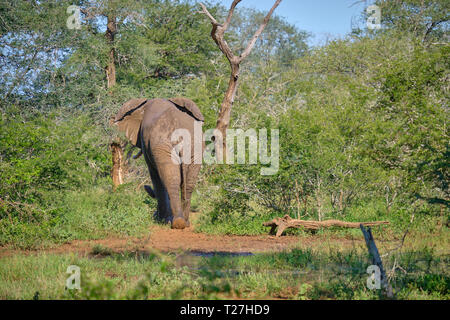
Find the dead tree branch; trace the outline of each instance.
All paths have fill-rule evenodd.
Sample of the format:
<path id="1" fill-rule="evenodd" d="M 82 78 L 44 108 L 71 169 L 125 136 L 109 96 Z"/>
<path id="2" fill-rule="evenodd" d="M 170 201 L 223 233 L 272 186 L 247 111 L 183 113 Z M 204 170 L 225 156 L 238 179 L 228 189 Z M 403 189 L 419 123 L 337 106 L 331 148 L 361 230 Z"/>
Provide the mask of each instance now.
<path id="1" fill-rule="evenodd" d="M 317 230 L 321 228 L 333 227 L 354 228 L 360 228 L 360 225 L 369 226 L 373 226 L 385 224 L 390 224 L 386 221 L 362 222 L 346 222 L 338 220 L 334 220 L 314 221 L 306 220 L 292 219 L 288 214 L 283 217 L 277 217 L 270 221 L 263 223 L 263 226 L 271 226 L 270 234 L 274 234 L 277 227 L 276 237 L 278 237 L 288 228 L 303 228 L 311 230 Z"/>
<path id="2" fill-rule="evenodd" d="M 212 25 L 211 37 L 228 60 L 230 64 L 231 72 L 228 88 L 225 94 L 221 107 L 216 125 L 216 129 L 222 134 L 222 138 L 215 138 L 217 152 L 216 153 L 219 159 L 226 154 L 226 130 L 228 127 L 230 119 L 231 110 L 234 100 L 238 84 L 240 64 L 250 53 L 259 37 L 268 23 L 272 14 L 282 0 L 276 0 L 274 4 L 253 36 L 244 51 L 238 56 L 234 54 L 224 38 L 225 32 L 229 26 L 236 6 L 242 1 L 240 0 L 234 0 L 230 7 L 225 23 L 221 24 L 214 18 L 203 3 L 199 3 L 203 10 L 199 12 L 206 15 L 210 21 Z"/>
<path id="3" fill-rule="evenodd" d="M 265 17 L 262 23 L 253 36 L 246 48 L 240 56 L 240 62 L 244 59 L 249 55 L 257 40 L 260 35 L 261 34 L 268 23 L 272 14 L 278 5 L 280 4 L 281 0 L 277 0 L 269 12 Z"/>

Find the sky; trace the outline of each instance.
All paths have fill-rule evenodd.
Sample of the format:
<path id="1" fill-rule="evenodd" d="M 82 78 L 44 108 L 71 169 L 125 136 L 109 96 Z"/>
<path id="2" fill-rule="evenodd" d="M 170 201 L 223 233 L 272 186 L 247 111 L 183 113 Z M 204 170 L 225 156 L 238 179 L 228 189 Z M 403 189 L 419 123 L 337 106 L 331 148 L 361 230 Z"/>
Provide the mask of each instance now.
<path id="1" fill-rule="evenodd" d="M 284 17 L 289 22 L 296 25 L 301 30 L 306 30 L 314 35 L 309 41 L 309 45 L 319 45 L 324 43 L 327 38 L 342 37 L 351 31 L 352 21 L 356 21 L 367 6 L 373 3 L 373 1 L 347 0 L 282 0 L 281 4 L 275 9 L 275 14 Z M 258 9 L 268 12 L 276 0 L 242 0 L 236 8 L 237 11 L 241 7 L 246 7 Z M 229 8 L 233 0 L 221 0 L 220 3 Z"/>

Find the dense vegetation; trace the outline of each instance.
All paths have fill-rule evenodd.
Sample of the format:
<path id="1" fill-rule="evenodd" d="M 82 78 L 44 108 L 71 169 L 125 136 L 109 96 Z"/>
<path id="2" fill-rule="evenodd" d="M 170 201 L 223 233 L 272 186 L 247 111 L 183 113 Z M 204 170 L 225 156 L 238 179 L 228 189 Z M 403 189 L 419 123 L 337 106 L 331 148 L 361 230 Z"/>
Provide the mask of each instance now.
<path id="1" fill-rule="evenodd" d="M 95 246 L 89 257 L 83 257 L 73 254 L 57 254 L 20 255 L 4 259 L 0 265 L 0 299 L 269 299 L 297 299 L 301 300 L 318 299 L 376 299 L 383 298 L 379 291 L 368 290 L 365 285 L 367 279 L 365 249 L 342 252 L 335 247 L 321 248 L 298 248 L 288 252 L 259 254 L 254 256 L 226 257 L 218 255 L 208 258 L 197 257 L 189 264 L 180 264 L 179 259 L 175 254 L 163 254 L 155 252 L 144 254 L 134 251 L 116 253 L 102 246 Z M 389 268 L 395 263 L 403 265 L 407 269 L 392 276 L 391 283 L 395 290 L 397 299 L 449 299 L 449 277 L 444 273 L 449 261 L 448 256 L 439 257 L 433 250 L 425 249 L 405 252 L 399 261 L 386 261 Z M 84 271 L 81 280 L 82 291 L 64 289 L 67 265 L 77 264 Z"/>
<path id="2" fill-rule="evenodd" d="M 260 222 L 273 215 L 286 213 L 316 219 L 335 217 L 348 220 L 388 219 L 401 229 L 414 212 L 419 219 L 425 216 L 439 216 L 445 224 L 448 218 L 448 88 L 449 48 L 445 40 L 447 25 L 442 14 L 448 6 L 445 1 L 426 4 L 424 13 L 416 13 L 416 1 L 406 1 L 410 6 L 400 7 L 381 2 L 384 20 L 382 30 L 356 29 L 344 39 L 334 40 L 322 47 L 307 48 L 307 35 L 277 16 L 272 20 L 245 65 L 232 116 L 233 128 L 278 128 L 280 132 L 280 171 L 274 176 L 260 176 L 258 165 L 224 166 L 205 166 L 198 186 L 197 203 L 203 213 L 198 230 L 231 233 L 258 233 L 263 231 Z M 96 7 L 97 19 L 90 19 L 88 13 L 83 16 L 86 23 L 79 31 L 66 27 L 66 1 L 22 2 L 2 2 L 1 44 L 2 102 L 0 142 L 1 243 L 28 246 L 50 237 L 63 240 L 78 234 L 65 231 L 75 208 L 63 200 L 69 193 L 97 195 L 95 190 L 124 202 L 129 201 L 129 195 L 112 193 L 108 177 L 111 165 L 108 144 L 117 133 L 107 121 L 127 98 L 139 96 L 152 97 L 188 96 L 198 103 L 206 117 L 206 127 L 213 128 L 226 83 L 228 66 L 210 38 L 208 21 L 197 12 L 195 3 L 175 1 L 159 1 L 134 4 L 114 1 Z M 263 14 L 246 8 L 235 17 L 228 39 L 234 48 L 243 47 Z M 104 34 L 106 18 L 112 11 L 119 21 L 114 43 L 117 85 L 107 88 L 103 66 L 107 63 L 109 44 Z M 126 189 L 130 189 L 146 176 L 144 161 L 131 162 Z M 149 222 L 144 212 L 152 210 L 142 202 L 145 197 L 131 197 L 140 201 L 133 206 L 142 207 L 142 221 Z M 79 215 L 85 210 L 96 212 L 106 203 L 101 201 L 92 207 L 80 208 Z M 213 12 L 224 15 L 225 8 L 212 5 Z M 80 0 L 79 4 L 83 9 L 95 4 Z"/>
<path id="3" fill-rule="evenodd" d="M 319 47 L 307 46 L 308 34 L 275 15 L 242 67 L 240 84 L 233 108 L 231 127 L 236 128 L 272 128 L 280 130 L 280 168 L 275 176 L 260 176 L 261 165 L 203 165 L 192 207 L 201 212 L 195 231 L 223 234 L 259 234 L 267 232 L 261 222 L 286 214 L 313 220 L 333 218 L 349 221 L 386 220 L 391 222 L 388 233 L 398 239 L 406 230 L 414 229 L 418 234 L 444 232 L 448 241 L 449 201 L 449 145 L 448 120 L 450 53 L 448 42 L 449 2 L 444 0 L 434 1 L 405 0 L 401 1 L 375 1 L 382 9 L 382 29 L 367 30 L 363 12 L 360 25 L 344 38 L 332 40 Z M 101 238 L 110 235 L 142 235 L 153 222 L 151 216 L 156 204 L 139 186 L 149 177 L 143 159 L 129 160 L 126 183 L 113 192 L 110 176 L 111 160 L 109 145 L 113 139 L 123 139 L 109 124 L 109 119 L 127 99 L 134 97 L 160 97 L 187 96 L 197 103 L 205 116 L 205 127 L 213 129 L 227 83 L 229 66 L 210 37 L 211 26 L 193 1 L 78 1 L 55 0 L 51 1 L 1 1 L 0 6 L 0 224 L 0 245 L 31 248 L 77 239 Z M 239 8 L 226 39 L 236 51 L 245 44 L 264 15 L 260 11 Z M 67 7 L 75 3 L 82 8 L 82 26 L 80 30 L 67 28 Z M 105 36 L 106 24 L 113 15 L 118 23 L 114 44 Z M 117 82 L 110 87 L 105 72 L 113 52 Z M 226 8 L 210 2 L 207 7 L 218 17 L 226 15 Z M 433 279 L 442 292 L 448 296 L 448 277 Z M 313 298 L 329 289 L 314 288 Z"/>

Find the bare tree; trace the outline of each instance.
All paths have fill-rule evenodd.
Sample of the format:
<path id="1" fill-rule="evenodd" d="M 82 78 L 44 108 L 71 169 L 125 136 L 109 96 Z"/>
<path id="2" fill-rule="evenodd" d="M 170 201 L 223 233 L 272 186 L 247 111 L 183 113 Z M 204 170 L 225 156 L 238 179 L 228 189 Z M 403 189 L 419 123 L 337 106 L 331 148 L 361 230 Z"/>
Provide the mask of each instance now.
<path id="1" fill-rule="evenodd" d="M 103 2 L 97 3 L 95 5 L 84 8 L 80 8 L 81 13 L 83 13 L 85 21 L 91 21 L 96 19 L 100 17 L 106 18 L 107 20 L 106 30 L 104 34 L 106 40 L 109 48 L 107 65 L 104 67 L 108 90 L 113 87 L 116 83 L 116 72 L 115 49 L 115 36 L 117 32 L 119 23 L 121 23 L 117 21 L 117 13 L 112 2 L 109 1 L 104 3 Z M 94 33 L 97 31 L 90 30 Z"/>
<path id="2" fill-rule="evenodd" d="M 281 0 L 276 0 L 274 4 L 251 39 L 242 53 L 238 56 L 234 55 L 224 38 L 224 35 L 230 24 L 234 9 L 241 0 L 234 0 L 231 5 L 225 23 L 221 24 L 212 16 L 203 3 L 200 3 L 202 9 L 201 13 L 205 14 L 209 19 L 212 25 L 211 36 L 219 48 L 229 61 L 231 69 L 231 73 L 228 88 L 225 94 L 221 107 L 218 119 L 215 127 L 222 133 L 222 151 L 225 156 L 226 152 L 226 130 L 229 125 L 231 110 L 234 100 L 238 84 L 240 68 L 240 63 L 249 55 L 255 44 L 258 38 L 261 34 L 269 21 L 272 14 L 277 7 L 281 2 Z M 216 140 L 216 149 L 220 147 L 220 141 Z"/>
<path id="3" fill-rule="evenodd" d="M 104 34 L 108 47 L 108 58 L 106 66 L 104 68 L 106 79 L 106 86 L 109 94 L 113 95 L 111 90 L 116 84 L 115 37 L 117 33 L 119 24 L 117 16 L 118 12 L 114 8 L 114 4 L 110 1 L 103 3 L 98 3 L 93 6 L 81 9 L 81 11 L 85 16 L 85 20 L 89 21 L 101 17 L 106 17 L 107 21 L 106 30 Z M 112 158 L 112 167 L 111 174 L 114 187 L 115 188 L 123 183 L 123 179 L 126 171 L 126 166 L 123 155 L 123 142 L 122 144 L 119 138 L 110 143 L 110 147 Z"/>
<path id="4" fill-rule="evenodd" d="M 107 88 L 109 89 L 113 87 L 116 83 L 116 77 L 115 54 L 115 36 L 117 32 L 117 25 L 116 18 L 115 14 L 111 12 L 107 16 L 107 29 L 105 33 L 105 36 L 108 42 L 109 48 L 108 63 L 105 68 L 107 83 Z"/>
<path id="5" fill-rule="evenodd" d="M 115 49 L 115 36 L 117 32 L 117 24 L 115 12 L 112 11 L 107 14 L 107 28 L 105 34 L 106 39 L 109 45 L 108 62 L 105 68 L 107 84 L 107 89 L 109 90 L 116 85 L 116 72 Z M 120 139 L 117 141 L 113 141 L 110 145 L 112 156 L 112 168 L 111 173 L 114 189 L 123 183 L 126 170 L 126 164 L 123 155 L 124 151 L 123 150 L 124 144 L 120 143 Z M 108 94 L 112 94 L 111 90 Z"/>

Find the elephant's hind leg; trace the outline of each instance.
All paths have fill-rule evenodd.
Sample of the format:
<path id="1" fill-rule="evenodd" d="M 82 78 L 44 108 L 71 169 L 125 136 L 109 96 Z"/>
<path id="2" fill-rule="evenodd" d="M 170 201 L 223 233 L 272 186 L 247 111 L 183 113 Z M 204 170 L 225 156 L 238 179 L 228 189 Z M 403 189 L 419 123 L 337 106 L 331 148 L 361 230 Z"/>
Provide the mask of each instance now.
<path id="1" fill-rule="evenodd" d="M 153 189 L 149 186 L 145 185 L 144 188 L 148 194 L 152 197 L 157 199 L 158 203 L 157 210 L 154 216 L 157 220 L 166 223 L 170 222 L 171 216 L 169 200 L 167 192 L 165 188 L 157 171 L 153 166 L 146 152 L 144 152 L 144 157 L 146 161 L 153 185 Z"/>
<path id="2" fill-rule="evenodd" d="M 191 201 L 191 196 L 195 186 L 199 172 L 202 166 L 198 164 L 191 164 L 189 165 L 183 165 L 182 170 L 183 168 L 183 180 L 181 188 L 183 214 L 188 226 L 190 226 L 189 217 L 190 213 Z"/>
<path id="3" fill-rule="evenodd" d="M 158 166 L 161 173 L 161 177 L 164 184 L 168 192 L 170 205 L 173 215 L 172 228 L 179 229 L 184 229 L 186 226 L 186 221 L 184 217 L 181 205 L 180 192 L 181 179 L 180 166 L 175 164 L 167 164 Z"/>
<path id="4" fill-rule="evenodd" d="M 181 179 L 180 165 L 171 162 L 171 160 L 160 159 L 158 156 L 155 156 L 156 167 L 158 168 L 158 173 L 165 188 L 167 192 L 169 198 L 170 208 L 173 215 L 172 228 L 179 229 L 184 229 L 186 226 L 186 221 L 184 217 L 182 207 L 181 208 L 180 189 L 181 183 L 182 177 Z"/>
<path id="5" fill-rule="evenodd" d="M 156 169 L 151 168 L 150 173 L 151 171 L 151 177 L 155 190 L 154 190 L 158 202 L 158 206 L 156 214 L 156 219 L 165 223 L 169 223 L 172 219 L 172 215 L 168 193 Z"/>

